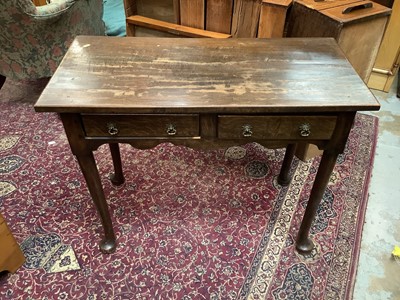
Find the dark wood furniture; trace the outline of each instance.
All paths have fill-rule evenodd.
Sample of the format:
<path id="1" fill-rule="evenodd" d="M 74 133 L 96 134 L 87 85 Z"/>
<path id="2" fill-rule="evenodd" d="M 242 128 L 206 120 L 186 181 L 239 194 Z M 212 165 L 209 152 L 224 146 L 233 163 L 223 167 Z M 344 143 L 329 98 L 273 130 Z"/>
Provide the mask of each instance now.
<path id="1" fill-rule="evenodd" d="M 37 112 L 59 112 L 72 150 L 76 156 L 86 180 L 91 195 L 100 215 L 106 235 L 100 245 L 102 252 L 113 252 L 116 246 L 115 236 L 93 153 L 101 144 L 109 143 L 115 168 L 114 183 L 119 184 L 124 182 L 118 143 L 128 143 L 138 148 L 152 147 L 162 142 L 170 142 L 191 147 L 212 148 L 256 142 L 268 147 L 284 147 L 288 146 L 279 177 L 280 184 L 287 184 L 290 180 L 289 169 L 297 144 L 312 143 L 324 151 L 297 239 L 297 250 L 304 252 L 312 251 L 313 244 L 309 237 L 309 230 L 338 156 L 344 149 L 356 112 L 364 110 L 379 110 L 379 104 L 353 69 L 334 40 L 330 38 L 298 39 L 181 39 L 146 38 L 78 37 L 73 43 L 63 61 L 36 103 L 35 108 Z"/>

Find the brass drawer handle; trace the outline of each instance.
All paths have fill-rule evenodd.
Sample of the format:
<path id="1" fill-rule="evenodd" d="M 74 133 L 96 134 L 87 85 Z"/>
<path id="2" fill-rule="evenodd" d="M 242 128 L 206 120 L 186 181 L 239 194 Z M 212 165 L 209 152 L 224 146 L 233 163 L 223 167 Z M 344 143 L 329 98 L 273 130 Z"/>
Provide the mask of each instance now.
<path id="1" fill-rule="evenodd" d="M 108 133 L 113 136 L 118 134 L 119 131 L 115 123 L 108 123 L 107 126 Z"/>
<path id="2" fill-rule="evenodd" d="M 299 125 L 299 132 L 300 136 L 304 137 L 308 137 L 311 133 L 311 128 L 310 124 L 306 123 Z"/>
<path id="3" fill-rule="evenodd" d="M 243 130 L 242 133 L 244 137 L 251 137 L 253 133 L 252 130 L 252 126 L 248 124 L 244 125 L 242 127 Z"/>
<path id="4" fill-rule="evenodd" d="M 173 124 L 168 124 L 166 130 L 167 134 L 172 136 L 175 135 L 176 135 L 177 131 L 176 126 Z"/>

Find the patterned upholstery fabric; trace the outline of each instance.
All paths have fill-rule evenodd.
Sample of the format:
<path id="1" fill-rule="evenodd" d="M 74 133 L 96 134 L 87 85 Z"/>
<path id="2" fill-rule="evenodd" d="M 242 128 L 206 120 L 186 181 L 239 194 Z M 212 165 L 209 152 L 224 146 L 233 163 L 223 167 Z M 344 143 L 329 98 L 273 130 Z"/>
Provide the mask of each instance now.
<path id="1" fill-rule="evenodd" d="M 103 0 L 52 0 L 48 5 L 36 7 L 31 0 L 0 0 L 0 75 L 17 79 L 31 79 L 49 77 L 53 74 L 75 36 L 80 35 L 105 35 L 104 24 L 102 20 L 103 12 Z"/>

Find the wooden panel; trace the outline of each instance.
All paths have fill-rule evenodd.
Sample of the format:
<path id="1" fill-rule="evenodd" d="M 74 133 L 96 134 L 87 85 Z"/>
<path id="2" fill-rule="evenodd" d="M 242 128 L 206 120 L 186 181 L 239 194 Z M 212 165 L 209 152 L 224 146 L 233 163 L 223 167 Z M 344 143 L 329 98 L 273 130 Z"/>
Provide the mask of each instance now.
<path id="1" fill-rule="evenodd" d="M 324 15 L 315 10 L 310 8 L 299 2 L 295 1 L 293 4 L 289 18 L 287 34 L 288 37 L 332 37 L 337 38 L 339 35 L 341 29 L 341 25 L 337 22 L 335 22 Z"/>
<path id="2" fill-rule="evenodd" d="M 389 8 L 392 8 L 394 4 L 395 1 L 393 0 L 373 0 L 373 1 L 378 3 Z"/>
<path id="3" fill-rule="evenodd" d="M 218 137 L 222 139 L 237 139 L 245 137 L 244 132 L 244 126 L 250 126 L 252 134 L 248 138 L 261 139 L 265 138 L 270 139 L 296 139 L 313 140 L 330 139 L 335 127 L 337 118 L 334 116 L 328 117 L 300 116 L 235 116 L 223 115 L 218 117 Z M 304 137 L 300 135 L 300 126 L 304 124 L 310 124 L 310 132 L 309 136 Z"/>
<path id="4" fill-rule="evenodd" d="M 400 1 L 394 1 L 392 13 L 389 19 L 389 22 L 387 27 L 379 50 L 379 54 L 376 59 L 375 63 L 375 67 L 380 69 L 384 69 L 391 70 L 391 69 L 398 59 L 398 53 L 400 45 L 400 37 L 399 33 L 400 23 Z"/>
<path id="5" fill-rule="evenodd" d="M 379 73 L 373 71 L 370 76 L 370 77 L 368 81 L 368 87 L 372 89 L 382 90 L 383 91 L 388 92 L 393 81 L 395 77 L 396 76 L 391 76 L 387 74 L 383 74 Z M 395 71 L 398 71 L 398 68 L 396 68 Z"/>
<path id="6" fill-rule="evenodd" d="M 372 70 L 372 69 L 379 47 L 387 21 L 387 17 L 383 17 L 379 18 L 373 19 L 367 22 L 355 23 L 344 27 L 338 39 L 338 43 L 345 53 L 351 64 L 363 80 L 367 83 Z M 355 37 L 357 37 L 357 41 L 355 46 Z"/>
<path id="7" fill-rule="evenodd" d="M 296 152 L 295 153 L 296 157 L 303 161 L 307 161 L 317 156 L 319 156 L 323 154 L 323 150 L 320 150 L 315 144 L 298 143 L 296 148 Z"/>
<path id="8" fill-rule="evenodd" d="M 399 33 L 400 23 L 400 1 L 395 1 L 393 5 L 392 12 L 381 44 L 378 52 L 372 73 L 369 80 L 368 85 L 371 88 L 382 90 L 388 92 L 391 86 L 397 71 L 400 60 L 399 54 L 400 50 L 400 37 Z M 373 72 L 375 68 L 377 72 Z"/>
<path id="9" fill-rule="evenodd" d="M 180 0 L 173 0 L 173 7 L 175 23 L 178 24 L 180 24 Z"/>
<path id="10" fill-rule="evenodd" d="M 180 0 L 180 24 L 186 26 L 201 29 L 205 29 L 205 0 Z"/>
<path id="11" fill-rule="evenodd" d="M 256 37 L 257 35 L 258 26 L 261 8 L 261 0 L 235 0 L 234 3 L 233 19 L 232 21 L 231 36 L 241 38 L 246 37 Z"/>
<path id="12" fill-rule="evenodd" d="M 261 10 L 258 32 L 258 38 L 274 38 L 283 37 L 287 11 L 293 0 L 263 0 Z"/>
<path id="13" fill-rule="evenodd" d="M 233 0 L 207 0 L 206 25 L 206 29 L 217 32 L 225 33 L 229 34 L 231 30 L 232 17 L 233 5 Z"/>
<path id="14" fill-rule="evenodd" d="M 180 35 L 188 37 L 195 37 L 216 38 L 230 38 L 231 36 L 227 34 L 213 32 L 181 25 L 170 23 L 149 18 L 137 15 L 126 18 L 127 24 L 139 26 L 152 29 L 170 33 L 176 35 Z"/>
<path id="15" fill-rule="evenodd" d="M 136 15 L 137 13 L 137 5 L 136 1 L 138 0 L 123 0 L 124 2 L 125 16 L 127 17 L 132 15 Z"/>
<path id="16" fill-rule="evenodd" d="M 192 137 L 199 136 L 199 115 L 183 115 L 102 115 L 83 115 L 82 119 L 87 136 L 94 137 L 105 137 L 109 136 L 124 137 L 130 136 L 135 137 Z M 176 130 L 175 134 L 169 135 L 167 129 L 169 125 L 173 125 Z M 110 135 L 108 125 L 112 123 L 115 130 L 117 130 L 114 135 Z"/>
<path id="17" fill-rule="evenodd" d="M 122 0 L 124 1 L 124 5 L 125 15 L 127 17 L 138 14 L 137 13 L 137 5 L 136 0 Z M 135 36 L 135 27 L 127 22 L 126 23 L 126 34 L 128 37 L 132 37 Z"/>
<path id="18" fill-rule="evenodd" d="M 371 88 L 381 90 L 387 92 L 389 91 L 396 77 L 396 75 L 399 71 L 400 61 L 400 49 L 399 47 L 399 51 L 397 54 L 397 60 L 394 62 L 393 67 L 391 70 L 382 70 L 374 68 L 372 73 L 368 82 L 368 86 Z M 397 94 L 400 99 L 399 93 L 400 85 L 400 84 L 398 84 L 398 90 Z M 381 71 L 385 72 L 382 74 L 377 71 Z"/>

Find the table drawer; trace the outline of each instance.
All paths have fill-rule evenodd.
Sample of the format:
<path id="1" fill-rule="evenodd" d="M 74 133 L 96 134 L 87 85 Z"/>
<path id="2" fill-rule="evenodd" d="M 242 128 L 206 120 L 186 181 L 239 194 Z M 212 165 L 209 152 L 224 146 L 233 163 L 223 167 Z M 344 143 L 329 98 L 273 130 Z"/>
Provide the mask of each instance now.
<path id="1" fill-rule="evenodd" d="M 264 139 L 275 139 L 280 140 L 291 139 L 320 140 L 329 139 L 333 132 L 336 124 L 337 116 L 247 116 L 225 115 L 220 115 L 218 118 L 218 137 L 221 139 L 239 139 L 243 138 Z"/>
<path id="2" fill-rule="evenodd" d="M 146 137 L 190 137 L 199 136 L 199 118 L 198 114 L 160 115 L 82 115 L 82 121 L 87 136 L 92 137 Z"/>

